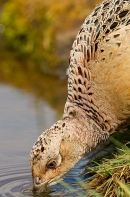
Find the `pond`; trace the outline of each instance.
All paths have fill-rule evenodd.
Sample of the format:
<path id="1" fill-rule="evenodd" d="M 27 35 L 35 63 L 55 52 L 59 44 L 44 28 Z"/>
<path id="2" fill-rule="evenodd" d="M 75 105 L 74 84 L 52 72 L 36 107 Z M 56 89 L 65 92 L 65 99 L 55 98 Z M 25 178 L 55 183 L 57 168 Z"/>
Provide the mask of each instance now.
<path id="1" fill-rule="evenodd" d="M 32 146 L 42 132 L 51 126 L 58 118 L 58 112 L 51 107 L 45 100 L 39 100 L 33 95 L 10 86 L 9 85 L 1 84 L 0 87 L 0 137 L 0 157 L 1 155 L 0 164 L 0 197 L 21 197 L 33 196 L 32 192 L 27 189 L 32 188 L 32 181 L 30 169 L 29 164 L 29 156 Z M 77 188 L 76 181 L 74 178 L 80 176 L 83 180 L 85 176 L 82 173 L 84 169 L 84 163 L 86 159 L 85 158 L 79 162 L 74 169 L 71 170 L 65 178 L 64 181 Z M 44 196 L 76 196 L 75 193 L 68 190 L 60 184 L 50 187 L 49 190 L 40 195 Z M 85 191 L 80 191 L 83 193 Z"/>

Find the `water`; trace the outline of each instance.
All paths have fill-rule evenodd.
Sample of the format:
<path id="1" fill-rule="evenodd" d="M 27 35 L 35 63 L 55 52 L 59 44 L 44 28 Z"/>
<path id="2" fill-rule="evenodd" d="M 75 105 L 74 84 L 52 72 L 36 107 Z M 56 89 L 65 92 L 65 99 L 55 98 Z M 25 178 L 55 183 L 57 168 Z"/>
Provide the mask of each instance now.
<path id="1" fill-rule="evenodd" d="M 8 166 L 6 167 L 2 167 L 0 170 L 0 197 L 5 197 L 5 196 L 9 197 L 24 196 L 22 193 L 23 190 L 28 187 L 32 188 L 31 181 L 31 176 L 29 170 L 29 166 L 28 168 L 27 164 L 15 165 L 8 164 Z M 30 193 L 31 195 L 31 192 Z"/>
<path id="2" fill-rule="evenodd" d="M 26 184 L 30 185 L 32 181 L 29 166 L 29 156 L 32 146 L 38 137 L 42 132 L 44 130 L 51 126 L 55 122 L 57 118 L 57 113 L 51 108 L 47 102 L 43 101 L 37 101 L 34 96 L 25 93 L 6 85 L 0 85 L 0 197 L 6 196 L 10 197 L 15 196 L 23 196 L 21 192 L 24 187 L 26 187 Z"/>

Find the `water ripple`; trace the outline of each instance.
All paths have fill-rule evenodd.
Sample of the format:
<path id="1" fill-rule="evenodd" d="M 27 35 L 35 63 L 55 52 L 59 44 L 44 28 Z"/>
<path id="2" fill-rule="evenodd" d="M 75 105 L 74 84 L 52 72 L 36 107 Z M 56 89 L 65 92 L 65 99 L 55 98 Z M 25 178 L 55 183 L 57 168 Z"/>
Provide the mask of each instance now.
<path id="1" fill-rule="evenodd" d="M 4 167 L 0 169 L 0 197 L 20 197 L 25 196 L 22 192 L 26 187 L 31 188 L 32 186 L 32 180 L 30 171 L 29 166 L 28 166 L 24 164 L 23 165 L 15 166 L 16 165 L 12 166 Z M 31 195 L 31 191 L 30 194 L 27 196 Z"/>

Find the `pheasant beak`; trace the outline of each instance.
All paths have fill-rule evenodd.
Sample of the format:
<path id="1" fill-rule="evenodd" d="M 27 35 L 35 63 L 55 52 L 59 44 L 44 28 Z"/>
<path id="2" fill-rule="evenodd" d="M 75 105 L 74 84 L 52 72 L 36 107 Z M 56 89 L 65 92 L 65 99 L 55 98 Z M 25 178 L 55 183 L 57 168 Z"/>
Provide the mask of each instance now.
<path id="1" fill-rule="evenodd" d="M 43 191 L 47 186 L 47 182 L 41 183 L 40 179 L 38 178 L 40 177 L 35 177 L 33 181 L 33 193 L 39 193 Z"/>

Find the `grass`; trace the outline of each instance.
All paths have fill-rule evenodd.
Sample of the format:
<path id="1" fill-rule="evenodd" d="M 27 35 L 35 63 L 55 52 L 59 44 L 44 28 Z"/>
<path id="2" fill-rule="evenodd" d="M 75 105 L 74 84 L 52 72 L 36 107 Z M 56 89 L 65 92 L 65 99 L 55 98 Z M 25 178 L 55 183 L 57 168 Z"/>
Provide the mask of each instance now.
<path id="1" fill-rule="evenodd" d="M 110 137 L 110 139 L 117 147 L 117 153 L 110 159 L 102 159 L 102 162 L 98 163 L 96 161 L 94 167 L 90 167 L 91 171 L 96 173 L 89 180 L 88 178 L 88 183 L 86 184 L 79 179 L 80 178 L 77 179 L 79 186 L 88 192 L 87 196 L 90 197 L 94 197 L 92 196 L 99 197 L 130 197 L 130 148 L 112 137 Z M 82 194 L 78 191 L 75 191 L 74 188 L 66 183 L 62 182 L 61 184 L 68 189 L 74 192 L 77 196 L 81 197 L 85 197 L 87 195 Z"/>
<path id="2" fill-rule="evenodd" d="M 93 180 L 86 185 L 92 188 L 97 192 L 101 194 L 105 197 L 129 197 L 130 195 L 130 149 L 126 147 L 124 148 L 126 149 L 121 149 L 121 154 L 115 155 L 116 156 L 112 159 L 105 159 L 102 164 L 100 164 L 90 169 L 96 172 L 96 174 Z M 94 195 L 89 195 L 92 196 Z"/>

